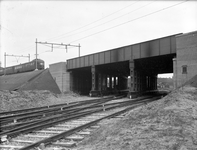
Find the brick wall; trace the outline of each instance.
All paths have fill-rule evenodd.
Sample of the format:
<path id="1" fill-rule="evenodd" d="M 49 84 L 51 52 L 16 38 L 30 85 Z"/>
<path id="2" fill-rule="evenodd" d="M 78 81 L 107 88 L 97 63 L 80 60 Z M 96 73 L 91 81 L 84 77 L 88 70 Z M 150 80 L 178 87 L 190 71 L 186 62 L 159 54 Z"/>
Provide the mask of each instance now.
<path id="1" fill-rule="evenodd" d="M 58 63 L 57 63 L 49 65 L 49 69 L 51 74 L 56 82 L 58 86 L 61 91 L 62 92 L 66 92 L 70 91 L 70 76 L 69 72 L 66 71 L 66 62 L 60 62 Z"/>
<path id="2" fill-rule="evenodd" d="M 174 78 L 176 83 L 174 83 L 175 87 L 179 87 L 194 76 L 195 75 L 197 74 L 197 31 L 193 32 L 192 32 L 185 34 L 180 35 L 176 37 L 176 47 L 177 55 L 176 62 L 174 62 Z"/>

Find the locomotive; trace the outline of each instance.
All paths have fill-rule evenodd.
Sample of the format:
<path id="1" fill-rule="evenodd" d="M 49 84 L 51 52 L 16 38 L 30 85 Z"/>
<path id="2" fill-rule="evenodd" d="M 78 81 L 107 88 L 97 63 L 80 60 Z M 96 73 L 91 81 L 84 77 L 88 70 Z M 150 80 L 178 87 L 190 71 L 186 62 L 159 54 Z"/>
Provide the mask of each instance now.
<path id="1" fill-rule="evenodd" d="M 36 59 L 32 60 L 31 62 L 25 63 L 18 65 L 13 66 L 4 68 L 0 68 L 0 76 L 5 74 L 6 75 L 20 73 L 32 71 L 36 69 Z M 43 70 L 44 68 L 44 61 L 40 59 L 37 59 L 37 69 L 39 70 Z M 5 73 L 4 71 L 5 68 Z"/>

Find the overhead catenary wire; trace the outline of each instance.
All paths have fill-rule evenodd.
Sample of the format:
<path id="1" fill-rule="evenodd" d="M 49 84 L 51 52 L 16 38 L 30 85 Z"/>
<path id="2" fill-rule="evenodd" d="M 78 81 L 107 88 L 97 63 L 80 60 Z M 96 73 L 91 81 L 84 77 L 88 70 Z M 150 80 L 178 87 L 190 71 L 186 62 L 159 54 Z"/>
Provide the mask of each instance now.
<path id="1" fill-rule="evenodd" d="M 138 0 L 134 2 L 122 8 L 121 8 L 118 10 L 112 13 L 107 15 L 102 18 L 89 23 L 90 24 L 87 24 L 78 28 L 68 32 L 61 35 L 56 36 L 48 39 L 46 40 L 57 39 L 55 38 L 60 37 L 67 34 L 74 32 L 86 27 L 91 25 L 102 20 L 115 14 L 133 5 L 140 1 L 141 0 Z M 22 51 L 20 51 L 20 53 L 24 52 L 30 49 L 34 48 L 34 45 L 32 45 L 26 48 Z"/>
<path id="2" fill-rule="evenodd" d="M 61 37 L 67 34 L 69 34 L 84 28 L 91 25 L 96 23 L 102 20 L 104 20 L 104 19 L 109 17 L 127 8 L 135 4 L 141 0 L 138 0 L 134 2 L 116 11 L 103 17 L 103 18 L 96 20 L 85 25 L 71 31 L 65 33 L 61 35 L 47 39 L 47 40 L 56 39 L 58 38 L 59 39 L 58 37 Z"/>
<path id="3" fill-rule="evenodd" d="M 99 31 L 84 37 L 74 40 L 68 43 L 71 43 L 79 41 L 95 35 L 101 33 L 115 28 L 131 22 L 133 22 L 142 18 L 144 18 L 148 16 L 152 15 L 165 10 L 176 6 L 184 3 L 190 0 L 186 0 L 184 1 L 183 1 L 179 3 L 169 6 L 153 12 L 146 14 L 136 18 L 130 20 L 119 24 L 111 27 L 109 28 L 107 28 L 103 30 Z"/>
<path id="4" fill-rule="evenodd" d="M 66 36 L 62 36 L 61 38 L 69 37 L 75 35 L 85 32 L 98 27 L 106 24 L 113 21 L 125 16 L 130 14 L 131 13 L 132 13 L 141 9 L 155 2 L 156 1 L 158 0 L 155 0 L 151 2 L 142 6 L 127 13 L 117 17 L 105 22 L 100 24 L 87 29 L 73 34 L 70 34 Z M 59 37 L 58 39 L 60 39 Z"/>

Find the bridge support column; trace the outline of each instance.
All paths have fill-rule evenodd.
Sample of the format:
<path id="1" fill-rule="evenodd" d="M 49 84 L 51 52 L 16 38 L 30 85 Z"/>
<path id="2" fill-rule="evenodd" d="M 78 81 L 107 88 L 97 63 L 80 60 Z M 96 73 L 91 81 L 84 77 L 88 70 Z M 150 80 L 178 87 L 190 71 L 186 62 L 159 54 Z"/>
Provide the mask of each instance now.
<path id="1" fill-rule="evenodd" d="M 155 75 L 154 78 L 154 90 L 157 90 L 157 75 Z"/>
<path id="2" fill-rule="evenodd" d="M 130 86 L 128 96 L 130 99 L 138 97 L 137 96 L 137 94 L 135 89 L 136 81 L 136 74 L 134 68 L 134 62 L 132 59 L 129 63 L 130 73 L 130 84 L 129 88 Z"/>
<path id="3" fill-rule="evenodd" d="M 107 78 L 105 74 L 103 74 L 102 77 L 102 90 L 105 91 L 106 91 L 107 87 L 107 86 L 106 82 Z"/>
<path id="4" fill-rule="evenodd" d="M 73 78 L 73 73 L 74 72 L 70 71 L 70 91 L 73 91 L 73 83 L 74 85 Z"/>
<path id="5" fill-rule="evenodd" d="M 108 87 L 108 75 L 105 75 L 105 91 L 107 91 Z"/>
<path id="6" fill-rule="evenodd" d="M 98 90 L 101 91 L 102 89 L 102 74 L 100 72 L 98 75 Z"/>
<path id="7" fill-rule="evenodd" d="M 89 94 L 91 97 L 98 96 L 99 95 L 99 91 L 97 90 L 97 86 L 96 73 L 96 67 L 94 66 L 91 67 L 92 79 L 92 86 L 91 90 Z"/>
<path id="8" fill-rule="evenodd" d="M 177 59 L 175 58 L 173 58 L 173 86 L 175 90 L 178 86 L 177 85 L 178 80 L 177 79 Z"/>

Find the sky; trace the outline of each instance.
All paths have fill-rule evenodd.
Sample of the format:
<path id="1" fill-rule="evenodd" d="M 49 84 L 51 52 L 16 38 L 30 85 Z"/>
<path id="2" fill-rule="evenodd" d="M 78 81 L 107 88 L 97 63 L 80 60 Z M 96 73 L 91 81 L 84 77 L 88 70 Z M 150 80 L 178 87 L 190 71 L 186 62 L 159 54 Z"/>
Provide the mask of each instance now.
<path id="1" fill-rule="evenodd" d="M 175 0 L 171 1 L 153 0 L 143 1 L 145 0 L 127 1 L 121 1 L 117 0 L 105 1 L 101 0 L 95 1 L 68 1 L 58 0 L 60 1 L 50 0 L 38 1 L 34 0 L 22 1 L 18 0 L 14 1 L 8 0 L 1 0 L 0 3 L 0 52 L 0 59 L 2 68 L 5 65 L 4 54 L 8 55 L 27 56 L 30 54 L 30 60 L 35 59 L 36 47 L 35 41 L 42 42 L 46 42 L 62 44 L 80 45 L 80 55 L 82 56 L 115 48 L 133 44 L 179 33 L 185 33 L 195 31 L 197 30 L 197 1 L 189 0 Z M 67 53 L 64 46 L 53 46 L 53 52 L 50 45 L 42 44 L 37 43 L 38 58 L 39 58 L 45 61 L 45 67 L 47 68 L 51 64 L 59 62 L 64 62 L 68 59 L 78 57 L 78 47 L 68 47 Z M 6 66 L 11 66 L 29 61 L 27 57 L 20 57 L 6 56 Z"/>

